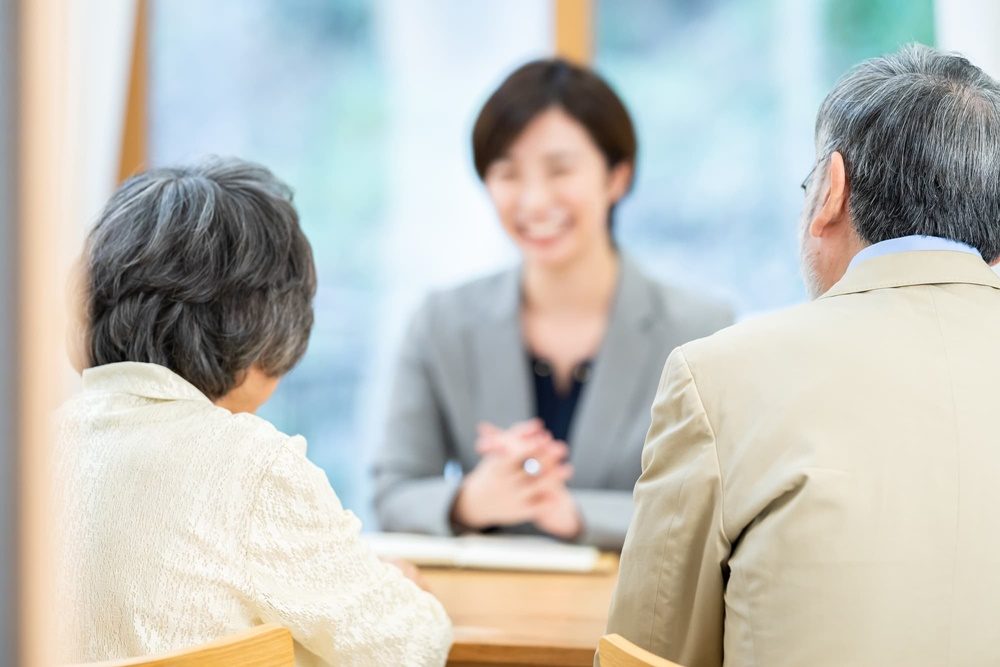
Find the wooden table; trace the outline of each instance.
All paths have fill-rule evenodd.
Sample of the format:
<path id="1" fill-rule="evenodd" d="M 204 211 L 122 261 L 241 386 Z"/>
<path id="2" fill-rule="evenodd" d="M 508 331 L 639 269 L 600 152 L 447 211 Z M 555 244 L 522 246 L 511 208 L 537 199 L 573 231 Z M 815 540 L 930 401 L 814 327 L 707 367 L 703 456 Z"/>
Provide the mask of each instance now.
<path id="1" fill-rule="evenodd" d="M 605 632 L 608 609 L 617 574 L 617 556 L 604 556 L 602 572 L 587 574 L 561 574 L 442 569 L 422 569 L 421 573 L 432 591 L 442 602 L 454 624 L 454 643 L 447 663 L 451 667 L 522 666 L 530 665 L 591 666 L 599 637 Z"/>

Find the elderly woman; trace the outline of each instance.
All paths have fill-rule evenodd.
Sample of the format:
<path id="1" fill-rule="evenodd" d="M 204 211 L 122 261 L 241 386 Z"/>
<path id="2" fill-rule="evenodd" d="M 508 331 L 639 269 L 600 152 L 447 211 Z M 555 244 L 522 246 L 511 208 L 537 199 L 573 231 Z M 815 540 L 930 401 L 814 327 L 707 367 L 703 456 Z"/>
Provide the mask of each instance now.
<path id="1" fill-rule="evenodd" d="M 86 315 L 83 391 L 61 410 L 55 458 L 61 545 L 57 590 L 65 606 L 58 631 L 62 659 L 90 661 L 154 653 L 200 643 L 267 621 L 289 627 L 295 640 L 297 664 L 444 664 L 450 641 L 450 624 L 440 604 L 392 566 L 381 561 L 359 540 L 359 521 L 341 506 L 323 472 L 307 461 L 303 437 L 286 435 L 253 414 L 305 352 L 313 317 L 311 304 L 317 282 L 310 246 L 300 228 L 289 189 L 263 167 L 239 161 L 214 161 L 192 168 L 155 170 L 130 179 L 115 193 L 89 236 L 84 254 Z"/>

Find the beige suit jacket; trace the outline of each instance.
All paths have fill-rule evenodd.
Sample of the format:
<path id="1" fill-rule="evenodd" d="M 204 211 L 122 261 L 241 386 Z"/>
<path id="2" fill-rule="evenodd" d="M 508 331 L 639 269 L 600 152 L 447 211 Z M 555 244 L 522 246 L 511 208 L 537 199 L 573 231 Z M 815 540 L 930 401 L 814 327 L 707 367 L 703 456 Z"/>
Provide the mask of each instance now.
<path id="1" fill-rule="evenodd" d="M 620 576 L 610 613 L 609 630 L 687 667 L 716 666 L 999 665 L 1000 657 L 1000 278 L 975 254 L 927 250 L 885 256 L 862 261 L 818 301 L 743 323 L 677 349 L 668 359 L 656 398 L 635 496 L 636 509 L 623 551 Z"/>

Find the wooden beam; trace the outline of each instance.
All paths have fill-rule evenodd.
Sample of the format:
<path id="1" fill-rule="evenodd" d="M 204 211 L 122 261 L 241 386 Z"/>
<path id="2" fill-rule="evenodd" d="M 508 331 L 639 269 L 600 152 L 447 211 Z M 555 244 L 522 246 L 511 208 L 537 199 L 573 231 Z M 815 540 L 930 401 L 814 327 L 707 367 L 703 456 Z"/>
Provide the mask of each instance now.
<path id="1" fill-rule="evenodd" d="M 579 64 L 589 65 L 593 58 L 593 45 L 594 41 L 593 26 L 594 4 L 593 0 L 554 0 L 555 21 L 554 19 L 556 55 Z"/>
<path id="2" fill-rule="evenodd" d="M 79 217 L 79 186 L 74 178 L 78 154 L 70 133 L 70 31 L 69 4 L 63 0 L 22 0 L 18 1 L 18 66 L 17 113 L 19 132 L 16 160 L 17 168 L 17 345 L 18 551 L 19 665 L 52 665 L 52 630 L 58 619 L 53 607 L 51 544 L 49 538 L 53 520 L 50 501 L 49 461 L 52 438 L 51 426 L 54 409 L 65 399 L 67 389 L 64 378 L 68 268 L 76 237 L 73 228 Z"/>
<path id="3" fill-rule="evenodd" d="M 149 19 L 148 0 L 137 0 L 128 92 L 124 119 L 118 177 L 119 183 L 137 172 L 146 168 L 148 163 L 148 117 Z"/>

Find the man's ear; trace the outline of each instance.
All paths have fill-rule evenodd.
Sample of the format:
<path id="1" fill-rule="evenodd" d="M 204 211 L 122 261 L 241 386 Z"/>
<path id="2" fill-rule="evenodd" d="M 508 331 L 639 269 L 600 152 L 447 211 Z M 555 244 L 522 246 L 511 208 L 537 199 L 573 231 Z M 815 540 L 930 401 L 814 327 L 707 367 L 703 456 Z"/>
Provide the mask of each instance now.
<path id="1" fill-rule="evenodd" d="M 825 183 L 826 189 L 822 205 L 817 209 L 809 228 L 810 235 L 816 237 L 823 237 L 847 220 L 849 187 L 847 183 L 845 162 L 841 153 L 834 151 L 831 155 L 827 166 Z"/>

